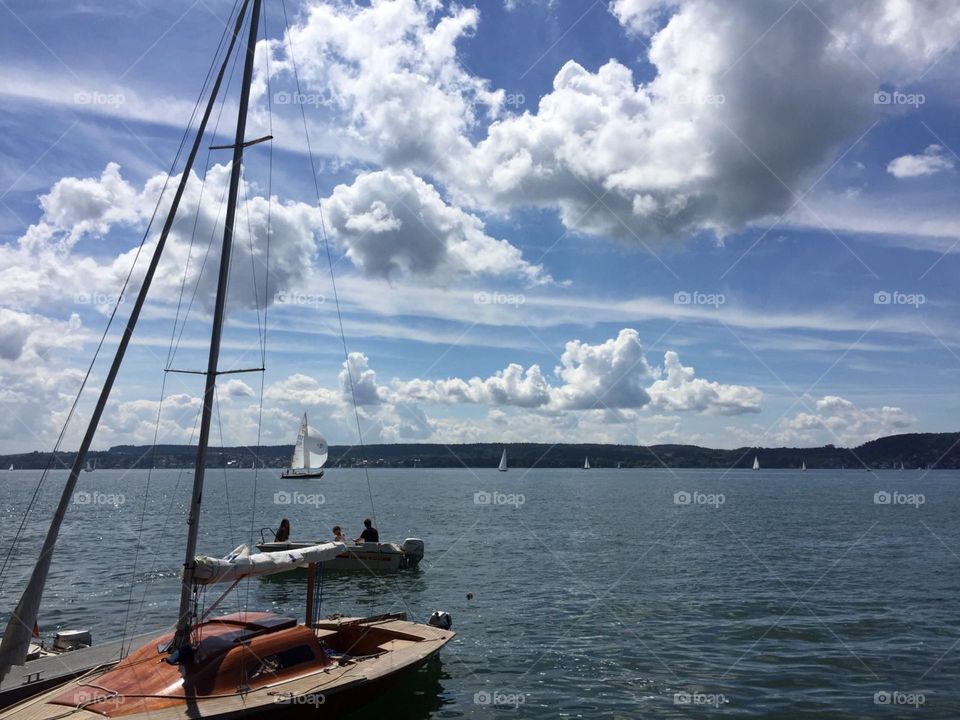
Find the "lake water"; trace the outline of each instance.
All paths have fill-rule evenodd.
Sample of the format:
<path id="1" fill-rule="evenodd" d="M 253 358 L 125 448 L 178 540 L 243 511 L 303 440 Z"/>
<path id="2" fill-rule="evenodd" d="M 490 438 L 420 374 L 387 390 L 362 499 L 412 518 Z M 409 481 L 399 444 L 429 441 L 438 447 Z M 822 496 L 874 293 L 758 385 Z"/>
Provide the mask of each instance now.
<path id="1" fill-rule="evenodd" d="M 489 470 L 371 470 L 378 528 L 385 540 L 423 537 L 428 551 L 421 569 L 384 576 L 327 574 L 323 613 L 405 612 L 423 622 L 435 608 L 451 612 L 458 635 L 442 652 L 443 659 L 355 718 L 675 718 L 714 715 L 773 718 L 960 717 L 960 472 L 920 472 L 549 470 L 512 470 L 505 474 Z M 139 557 L 136 540 L 147 486 L 146 471 L 84 473 L 62 533 L 40 619 L 45 636 L 58 627 L 90 627 L 97 642 L 121 636 L 129 608 L 128 634 L 166 626 L 175 615 L 189 473 L 164 470 L 152 473 Z M 255 497 L 253 470 L 208 471 L 200 551 L 221 556 L 250 537 L 250 530 L 290 517 L 294 538 L 327 538 L 334 523 L 357 535 L 371 506 L 362 470 L 333 470 L 321 481 L 284 481 L 271 471 L 260 471 Z M 66 472 L 53 474 L 0 590 L 0 609 L 12 608 L 35 554 Z M 303 615 L 304 578 L 260 579 L 241 585 L 224 610 L 251 609 Z M 18 470 L 1 476 L 2 550 L 5 556 L 39 474 Z"/>

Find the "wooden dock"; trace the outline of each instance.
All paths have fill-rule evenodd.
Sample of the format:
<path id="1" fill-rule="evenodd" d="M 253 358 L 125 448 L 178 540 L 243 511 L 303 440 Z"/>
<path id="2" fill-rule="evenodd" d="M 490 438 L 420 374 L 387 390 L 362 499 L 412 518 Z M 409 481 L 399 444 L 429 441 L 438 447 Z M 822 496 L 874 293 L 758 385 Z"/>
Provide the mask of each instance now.
<path id="1" fill-rule="evenodd" d="M 131 647 L 135 649 L 163 633 L 163 629 L 131 637 L 124 641 L 119 640 L 72 651 L 57 655 L 46 656 L 27 662 L 25 666 L 12 668 L 7 676 L 0 684 L 0 709 L 8 707 L 29 697 L 55 687 L 96 668 L 114 665 L 122 659 L 121 653 L 124 647 L 129 651 Z"/>

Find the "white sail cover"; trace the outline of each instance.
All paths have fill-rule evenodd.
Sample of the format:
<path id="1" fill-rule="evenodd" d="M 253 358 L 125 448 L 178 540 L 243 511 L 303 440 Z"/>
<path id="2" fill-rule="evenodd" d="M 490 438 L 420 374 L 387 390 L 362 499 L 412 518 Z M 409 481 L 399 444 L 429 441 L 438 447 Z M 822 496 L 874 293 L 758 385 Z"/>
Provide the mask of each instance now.
<path id="1" fill-rule="evenodd" d="M 325 463 L 328 457 L 328 446 L 326 440 L 318 433 L 309 427 L 306 414 L 304 414 L 291 461 L 291 469 L 298 470 L 302 469 L 321 468 Z"/>
<path id="2" fill-rule="evenodd" d="M 249 546 L 241 545 L 225 558 L 215 558 L 207 556 L 197 556 L 195 562 L 194 581 L 200 585 L 230 582 L 248 577 L 268 576 L 301 568 L 313 563 L 321 563 L 331 560 L 346 551 L 346 544 L 337 542 L 330 542 L 298 549 L 250 554 Z"/>

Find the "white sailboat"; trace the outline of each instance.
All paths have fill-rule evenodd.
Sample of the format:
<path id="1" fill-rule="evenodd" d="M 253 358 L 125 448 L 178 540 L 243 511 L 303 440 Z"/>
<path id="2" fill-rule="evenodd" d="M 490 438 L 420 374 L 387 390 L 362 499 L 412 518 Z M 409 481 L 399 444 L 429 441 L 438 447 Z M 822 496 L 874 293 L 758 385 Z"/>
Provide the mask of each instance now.
<path id="1" fill-rule="evenodd" d="M 802 461 L 801 471 L 806 471 L 807 469 L 805 462 L 806 461 Z"/>
<path id="2" fill-rule="evenodd" d="M 428 625 L 408 622 L 404 613 L 359 617 L 316 618 L 317 566 L 344 551 L 344 543 L 330 542 L 291 552 L 253 553 L 243 544 L 224 558 L 213 558 L 197 553 L 206 466 L 219 377 L 223 374 L 220 357 L 244 150 L 273 137 L 247 140 L 246 125 L 263 0 L 243 0 L 231 13 L 222 45 L 230 40 L 209 73 L 210 88 L 198 102 L 197 127 L 186 161 L 111 363 L 29 579 L 0 642 L 0 678 L 25 663 L 58 537 L 89 451 L 153 281 L 199 151 L 209 140 L 207 127 L 217 105 L 227 70 L 242 58 L 243 71 L 233 144 L 213 148 L 233 150 L 216 289 L 189 508 L 179 593 L 179 608 L 170 629 L 131 651 L 119 663 L 98 664 L 65 683 L 0 711 L 0 720 L 39 720 L 115 718 L 130 720 L 224 720 L 242 717 L 286 718 L 300 710 L 340 718 L 370 700 L 374 692 L 430 660 L 452 637 L 450 615 L 436 611 Z M 217 617 L 213 612 L 242 579 L 285 572 L 308 567 L 304 620 L 245 608 Z M 217 582 L 227 589 L 209 602 L 204 589 Z M 311 462 L 315 446 L 305 434 L 304 447 Z M 146 622 L 156 625 L 160 618 L 151 616 Z"/>
<path id="3" fill-rule="evenodd" d="M 85 472 L 92 472 L 95 468 L 95 461 L 87 460 L 84 469 Z"/>
<path id="4" fill-rule="evenodd" d="M 328 445 L 324 438 L 309 427 L 306 413 L 304 413 L 291 460 L 290 468 L 281 473 L 283 478 L 309 479 L 323 477 L 323 470 L 321 469 L 328 459 Z"/>
<path id="5" fill-rule="evenodd" d="M 901 461 L 899 470 L 902 471 L 905 469 L 904 465 L 905 464 Z"/>
<path id="6" fill-rule="evenodd" d="M 498 471 L 502 472 L 506 472 L 508 470 L 507 461 L 507 455 L 506 448 L 504 448 L 503 451 L 498 468 Z"/>
<path id="7" fill-rule="evenodd" d="M 8 471 L 14 471 L 15 469 L 14 465 L 12 464 L 11 464 L 8 469 Z"/>
<path id="8" fill-rule="evenodd" d="M 588 457 L 585 457 L 585 459 L 583 467 L 584 470 L 588 470 L 591 469 L 591 465 L 590 465 Z"/>
<path id="9" fill-rule="evenodd" d="M 754 461 L 752 467 L 753 470 L 756 471 L 760 469 L 760 465 L 759 463 L 758 456 L 755 456 Z"/>

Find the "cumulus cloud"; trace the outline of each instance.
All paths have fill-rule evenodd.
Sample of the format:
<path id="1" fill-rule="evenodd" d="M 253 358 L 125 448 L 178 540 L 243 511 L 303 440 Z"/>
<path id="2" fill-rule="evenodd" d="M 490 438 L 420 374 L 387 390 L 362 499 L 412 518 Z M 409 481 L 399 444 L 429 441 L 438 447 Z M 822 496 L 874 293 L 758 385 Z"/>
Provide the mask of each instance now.
<path id="1" fill-rule="evenodd" d="M 98 237 L 115 229 L 128 237 L 141 235 L 161 193 L 167 177 L 157 174 L 138 189 L 122 177 L 119 166 L 111 162 L 99 178 L 63 178 L 39 199 L 43 214 L 15 244 L 0 247 L 1 301 L 8 305 L 41 304 L 53 297 L 110 307 L 136 256 L 136 248 L 98 260 L 92 252 L 91 243 L 103 241 Z M 230 307 L 251 307 L 265 299 L 267 241 L 270 237 L 270 287 L 282 289 L 303 280 L 316 252 L 313 229 L 320 226 L 315 208 L 301 203 L 282 203 L 257 195 L 255 186 L 243 183 L 231 266 Z M 195 173 L 190 176 L 153 288 L 153 298 L 169 299 L 177 297 L 184 283 L 188 294 L 198 287 L 197 300 L 208 307 L 213 303 L 223 219 L 221 210 L 229 178 L 229 166 L 213 165 L 203 182 Z M 151 237 L 143 252 L 151 254 L 179 176 L 169 181 Z"/>
<path id="2" fill-rule="evenodd" d="M 379 405 L 386 401 L 387 390 L 380 386 L 377 381 L 376 372 L 369 367 L 369 360 L 365 354 L 357 352 L 351 352 L 348 356 L 338 377 L 341 395 L 346 402 L 354 402 L 359 406 Z"/>
<path id="3" fill-rule="evenodd" d="M 762 391 L 754 387 L 738 385 L 727 385 L 695 377 L 694 368 L 682 366 L 676 351 L 665 352 L 663 371 L 658 373 L 664 377 L 654 382 L 649 391 L 652 401 L 650 407 L 670 412 L 687 411 L 724 415 L 737 415 L 750 412 L 761 412 Z"/>
<path id="4" fill-rule="evenodd" d="M 555 404 L 562 409 L 608 408 L 612 409 L 644 407 L 651 399 L 644 386 L 651 376 L 651 370 L 645 359 L 638 332 L 632 329 L 622 329 L 616 337 L 598 345 L 592 345 L 576 340 L 567 343 L 555 373 L 564 383 L 555 393 Z"/>
<path id="5" fill-rule="evenodd" d="M 614 0 L 610 9 L 628 31 L 648 36 L 653 78 L 638 82 L 630 68 L 614 59 L 593 71 L 571 59 L 562 66 L 534 110 L 517 114 L 503 113 L 503 96 L 457 64 L 457 42 L 469 35 L 479 22 L 476 10 L 455 6 L 448 11 L 428 0 L 380 1 L 365 7 L 340 2 L 314 7 L 290 35 L 305 65 L 308 85 L 318 91 L 328 87 L 328 104 L 347 115 L 349 132 L 374 149 L 375 162 L 436 178 L 458 205 L 505 213 L 523 205 L 556 209 L 569 230 L 647 245 L 674 241 L 704 230 L 722 235 L 790 208 L 802 192 L 884 111 L 873 102 L 881 83 L 899 86 L 919 78 L 934 58 L 951 47 L 960 28 L 960 10 L 948 0 L 905 3 L 900 0 L 875 0 L 742 3 L 738 0 Z M 277 74 L 288 72 L 281 44 L 274 44 Z"/>
<path id="6" fill-rule="evenodd" d="M 339 0 L 312 4 L 301 21 L 291 27 L 286 40 L 267 41 L 266 49 L 271 53 L 271 73 L 290 78 L 295 60 L 301 81 L 344 120 L 343 132 L 367 146 L 387 168 L 426 167 L 464 154 L 469 148 L 468 136 L 482 117 L 495 115 L 503 103 L 503 92 L 489 89 L 487 82 L 468 73 L 457 60 L 457 42 L 473 33 L 480 18 L 477 9 L 455 5 L 446 13 L 436 0 L 374 0 L 367 5 Z M 266 89 L 263 77 L 257 86 Z"/>
<path id="7" fill-rule="evenodd" d="M 526 369 L 512 362 L 508 367 L 487 378 L 474 377 L 467 380 L 456 378 L 437 380 L 416 379 L 396 384 L 397 390 L 404 396 L 416 401 L 440 404 L 456 404 L 471 403 L 498 406 L 514 406 L 524 408 L 540 408 L 549 404 L 551 397 L 551 389 L 539 366 L 535 364 Z"/>
<path id="8" fill-rule="evenodd" d="M 362 174 L 350 185 L 338 185 L 325 203 L 331 233 L 343 247 L 354 265 L 368 275 L 377 277 L 416 276 L 448 279 L 464 275 L 515 276 L 528 283 L 542 283 L 551 280 L 541 266 L 532 265 L 523 259 L 520 250 L 506 241 L 494 239 L 485 233 L 483 223 L 479 218 L 445 202 L 435 188 L 410 172 L 381 171 Z"/>
<path id="9" fill-rule="evenodd" d="M 632 421 L 637 417 L 628 411 L 648 408 L 664 411 L 685 411 L 707 414 L 737 414 L 759 411 L 763 393 L 753 387 L 721 384 L 695 377 L 693 369 L 681 366 L 676 352 L 667 352 L 665 371 L 655 370 L 647 363 L 637 330 L 628 328 L 620 331 L 616 337 L 595 345 L 576 340 L 567 343 L 554 373 L 558 382 L 552 385 L 536 364 L 526 369 L 515 363 L 487 378 L 395 381 L 391 389 L 399 396 L 417 401 L 444 404 L 474 404 L 535 409 L 550 413 L 593 410 L 602 412 L 605 422 L 614 424 Z M 665 373 L 665 379 L 655 379 Z"/>
<path id="10" fill-rule="evenodd" d="M 954 165 L 953 159 L 947 154 L 942 146 L 933 143 L 927 147 L 922 154 L 904 155 L 896 158 L 888 164 L 887 171 L 896 178 L 910 178 L 935 174 L 939 172 L 952 169 Z"/>
<path id="11" fill-rule="evenodd" d="M 916 418 L 897 406 L 862 407 L 843 397 L 834 395 L 826 395 L 819 398 L 803 396 L 804 410 L 784 418 L 773 428 L 758 426 L 751 428 L 728 427 L 727 431 L 745 444 L 815 445 L 834 444 L 851 447 L 881 437 L 904 432 L 914 425 Z"/>
<path id="12" fill-rule="evenodd" d="M 843 397 L 827 395 L 815 401 L 815 412 L 802 412 L 783 421 L 782 428 L 786 433 L 794 433 L 800 438 L 823 435 L 825 431 L 833 438 L 845 444 L 853 445 L 883 436 L 901 432 L 915 422 L 915 418 L 898 407 L 886 406 L 861 408 Z"/>
<path id="13" fill-rule="evenodd" d="M 352 185 L 339 185 L 326 201 L 332 233 L 356 267 L 368 275 L 446 283 L 463 276 L 505 276 L 531 285 L 552 281 L 540 266 L 527 263 L 514 245 L 488 236 L 480 219 L 446 203 L 434 188 L 408 172 L 377 172 L 360 175 Z M 167 178 L 157 174 L 139 188 L 123 178 L 119 165 L 110 162 L 99 178 L 62 178 L 39 200 L 43 215 L 14 243 L 0 246 L 0 304 L 23 310 L 48 305 L 52 299 L 110 310 L 136 255 L 136 248 L 111 254 L 103 238 L 114 230 L 117 236 L 136 239 L 144 230 Z M 242 183 L 231 265 L 229 308 L 251 308 L 273 300 L 278 292 L 306 285 L 313 274 L 321 220 L 318 208 L 307 204 L 264 197 L 253 183 Z M 224 201 L 230 173 L 227 165 L 213 165 L 204 179 L 192 174 L 152 289 L 152 297 L 169 301 L 179 296 L 182 287 L 205 307 L 212 307 L 217 278 Z M 159 220 L 139 260 L 141 269 L 153 248 L 163 220 Z M 163 219 L 179 176 L 171 178 L 157 217 Z"/>

